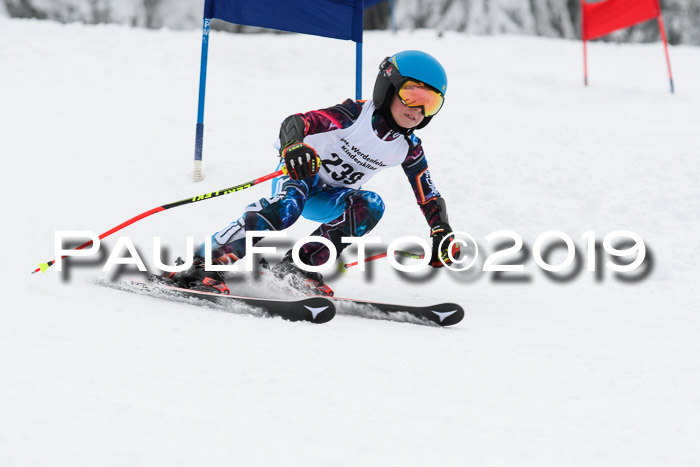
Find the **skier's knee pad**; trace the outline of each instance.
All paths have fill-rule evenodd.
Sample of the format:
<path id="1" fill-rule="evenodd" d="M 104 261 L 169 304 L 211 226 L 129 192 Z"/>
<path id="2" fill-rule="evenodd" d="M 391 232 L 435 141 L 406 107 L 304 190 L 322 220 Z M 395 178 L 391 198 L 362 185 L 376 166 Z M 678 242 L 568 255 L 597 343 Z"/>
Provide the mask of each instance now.
<path id="1" fill-rule="evenodd" d="M 281 230 L 290 227 L 300 216 L 304 207 L 304 196 L 298 188 L 292 186 L 281 192 L 269 198 L 263 198 L 246 207 L 243 217 L 246 230 Z"/>

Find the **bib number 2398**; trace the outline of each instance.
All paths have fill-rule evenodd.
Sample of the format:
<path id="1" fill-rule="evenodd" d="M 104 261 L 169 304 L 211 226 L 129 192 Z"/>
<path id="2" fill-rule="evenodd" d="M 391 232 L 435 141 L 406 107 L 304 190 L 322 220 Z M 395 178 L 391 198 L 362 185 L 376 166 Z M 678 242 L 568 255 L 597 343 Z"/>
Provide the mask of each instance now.
<path id="1" fill-rule="evenodd" d="M 332 159 L 324 159 L 322 166 L 330 175 L 333 180 L 340 181 L 348 185 L 352 185 L 360 181 L 364 175 L 364 173 L 355 170 L 352 165 L 344 162 L 340 158 L 336 153 L 331 153 Z"/>

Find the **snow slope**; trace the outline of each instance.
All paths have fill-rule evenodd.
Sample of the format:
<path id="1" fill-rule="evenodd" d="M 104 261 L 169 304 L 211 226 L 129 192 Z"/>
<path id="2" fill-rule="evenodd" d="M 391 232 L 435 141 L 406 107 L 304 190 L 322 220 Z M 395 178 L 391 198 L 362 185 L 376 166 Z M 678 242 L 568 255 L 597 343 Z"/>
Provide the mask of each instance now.
<path id="1" fill-rule="evenodd" d="M 516 231 L 530 247 L 539 234 L 556 228 L 569 234 L 582 247 L 581 234 L 594 229 L 599 237 L 621 228 L 639 233 L 654 255 L 652 273 L 644 280 L 628 284 L 606 270 L 600 282 L 584 268 L 574 279 L 560 284 L 545 277 L 530 257 L 524 264 L 530 282 L 494 282 L 492 273 L 456 274 L 443 270 L 406 279 L 380 260 L 367 273 L 331 274 L 329 281 L 339 295 L 415 303 L 455 300 L 467 308 L 466 320 L 450 330 L 340 315 L 326 326 L 292 323 L 150 299 L 94 285 L 101 263 L 71 268 L 69 281 L 54 271 L 30 276 L 37 263 L 53 258 L 54 230 L 105 230 L 149 208 L 253 179 L 274 169 L 277 126 L 287 114 L 331 105 L 354 94 L 354 47 L 351 43 L 290 35 L 234 36 L 214 33 L 211 40 L 205 135 L 205 182 L 190 181 L 201 38 L 197 32 L 146 31 L 114 26 L 85 26 L 0 18 L 0 130 L 6 178 L 1 185 L 5 216 L 0 325 L 0 466 L 281 465 L 582 465 L 692 466 L 700 464 L 700 333 L 697 236 L 700 229 L 700 48 L 671 48 L 677 94 L 669 95 L 661 45 L 589 44 L 591 87 L 582 87 L 580 43 L 510 36 L 488 38 L 426 32 L 366 35 L 364 94 L 371 90 L 376 65 L 385 56 L 401 49 L 420 48 L 441 58 L 450 77 L 446 106 L 422 134 L 436 184 L 449 204 L 451 225 L 472 234 L 487 253 L 494 250 L 484 236 L 502 229 Z M 269 192 L 268 185 L 158 214 L 123 230 L 149 258 L 153 235 L 161 236 L 173 255 L 182 254 L 185 235 L 201 239 L 239 216 L 246 204 Z M 388 212 L 373 234 L 389 241 L 401 235 L 427 236 L 427 229 L 400 169 L 381 173 L 367 187 L 382 195 Z M 289 230 L 289 243 L 313 230 L 311 222 L 301 221 Z"/>

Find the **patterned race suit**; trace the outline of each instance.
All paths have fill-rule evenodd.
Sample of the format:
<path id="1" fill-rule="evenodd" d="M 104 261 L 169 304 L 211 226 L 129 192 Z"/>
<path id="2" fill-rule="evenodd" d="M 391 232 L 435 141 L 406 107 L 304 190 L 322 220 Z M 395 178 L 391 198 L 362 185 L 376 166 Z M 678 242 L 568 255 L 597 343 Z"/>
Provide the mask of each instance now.
<path id="1" fill-rule="evenodd" d="M 318 174 L 306 180 L 293 180 L 286 176 L 275 179 L 272 197 L 261 199 L 247 206 L 242 216 L 212 236 L 212 262 L 219 264 L 230 264 L 245 256 L 245 231 L 279 230 L 288 229 L 301 215 L 322 224 L 310 235 L 323 237 L 331 241 L 339 254 L 348 244 L 341 243 L 341 237 L 363 236 L 374 228 L 383 215 L 384 204 L 378 194 L 361 189 L 361 185 L 379 171 L 392 166 L 401 165 L 412 187 L 418 203 L 430 227 L 440 219 L 439 194 L 431 180 L 421 142 L 415 135 L 406 136 L 391 129 L 385 119 L 375 109 L 372 101 L 353 101 L 349 99 L 341 104 L 325 109 L 299 114 L 305 124 L 305 142 L 316 149 L 323 162 Z M 300 250 L 300 257 L 307 265 L 323 265 L 330 257 L 329 249 L 321 243 L 308 243 Z M 203 245 L 197 253 L 204 257 Z"/>

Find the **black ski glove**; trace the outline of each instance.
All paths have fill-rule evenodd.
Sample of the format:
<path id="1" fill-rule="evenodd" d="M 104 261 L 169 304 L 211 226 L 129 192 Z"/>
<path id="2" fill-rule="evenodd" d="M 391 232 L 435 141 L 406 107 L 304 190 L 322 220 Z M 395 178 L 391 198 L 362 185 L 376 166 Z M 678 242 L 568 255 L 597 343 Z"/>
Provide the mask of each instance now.
<path id="1" fill-rule="evenodd" d="M 321 165 L 321 161 L 315 149 L 308 145 L 302 142 L 291 142 L 281 149 L 280 154 L 284 161 L 287 174 L 294 180 L 300 180 L 312 177 L 317 173 Z"/>
<path id="2" fill-rule="evenodd" d="M 446 239 L 442 244 L 442 248 L 440 248 L 440 244 L 444 238 L 453 232 L 453 231 L 449 224 L 445 222 L 438 222 L 431 228 L 432 250 L 432 254 L 430 264 L 432 267 L 436 268 L 451 264 L 451 260 L 448 251 L 450 244 L 454 237 Z M 456 261 L 460 256 L 460 248 L 459 243 L 455 242 L 452 245 L 452 256 Z"/>

